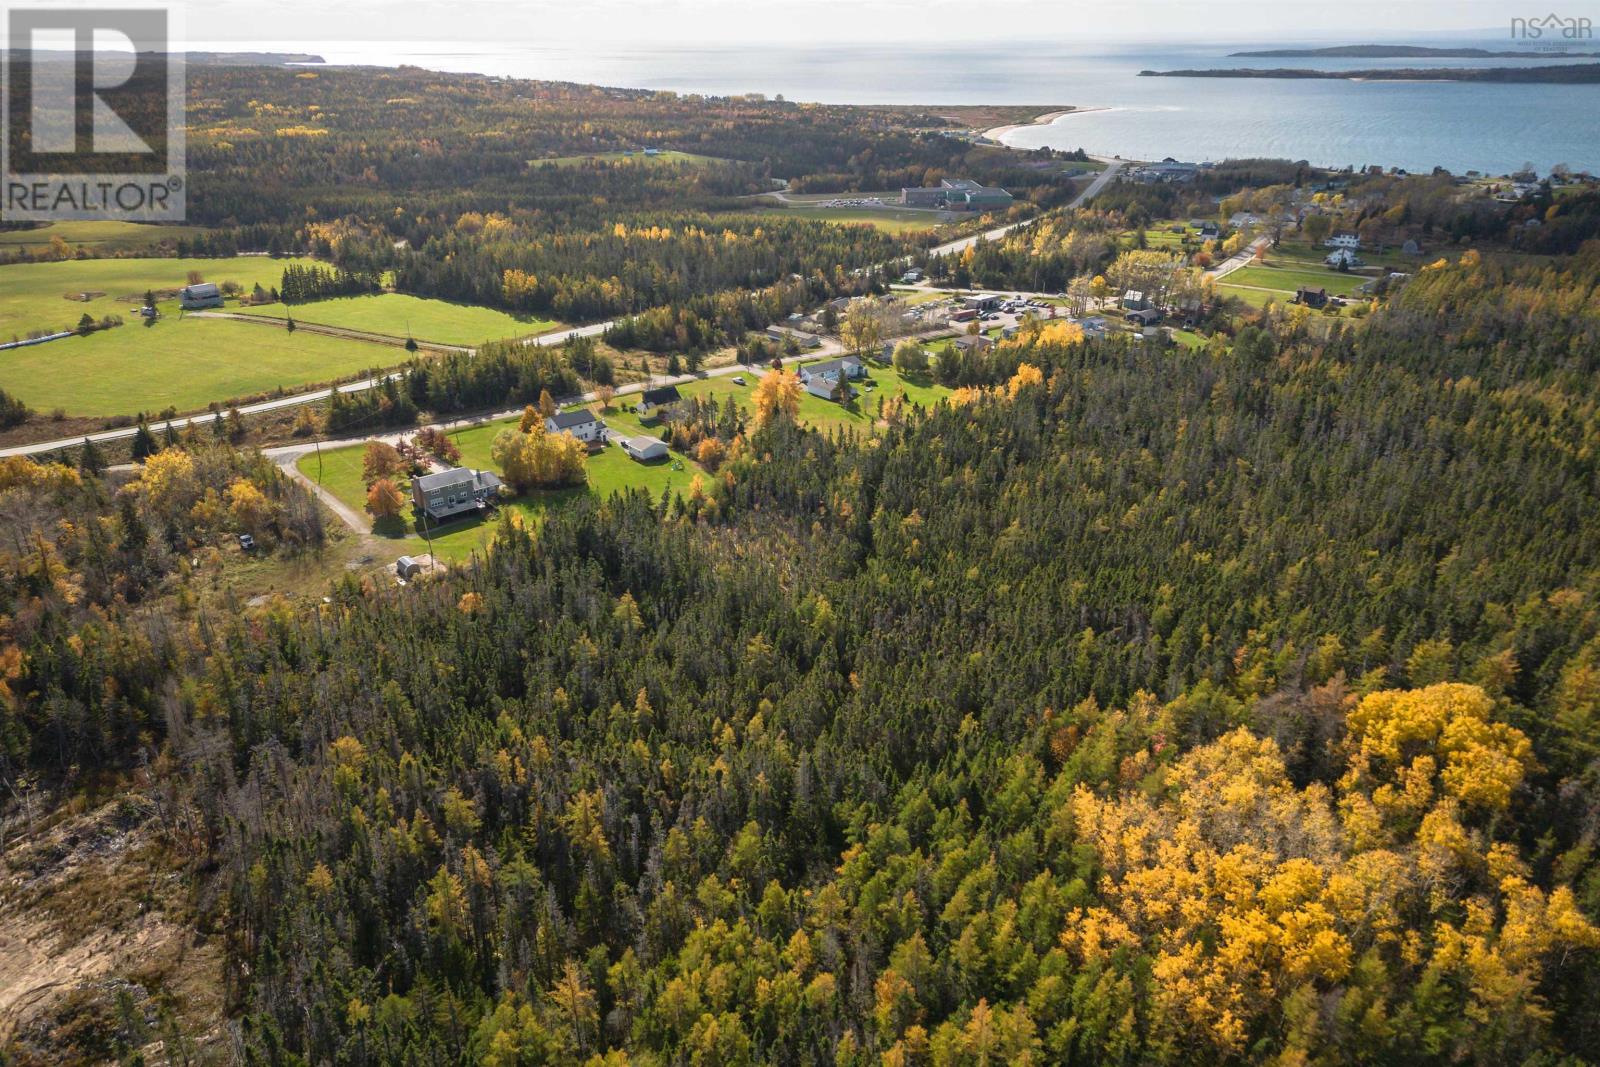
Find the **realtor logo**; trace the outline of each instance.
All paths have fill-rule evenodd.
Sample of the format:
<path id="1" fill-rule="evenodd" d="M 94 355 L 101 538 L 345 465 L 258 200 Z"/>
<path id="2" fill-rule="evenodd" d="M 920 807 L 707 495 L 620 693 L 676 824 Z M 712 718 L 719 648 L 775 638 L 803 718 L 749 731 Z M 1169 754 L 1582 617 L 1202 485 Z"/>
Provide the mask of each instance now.
<path id="1" fill-rule="evenodd" d="M 1593 39 L 1592 21 L 1586 17 L 1566 17 L 1552 13 L 1545 16 L 1529 18 L 1515 17 L 1511 19 L 1511 35 L 1513 39 L 1526 41 L 1567 42 Z"/>
<path id="2" fill-rule="evenodd" d="M 31 8 L 8 11 L 0 93 L 0 219 L 7 221 L 108 220 L 159 222 L 183 221 L 185 213 L 184 67 L 181 53 L 171 51 L 167 10 L 148 8 L 51 9 Z"/>

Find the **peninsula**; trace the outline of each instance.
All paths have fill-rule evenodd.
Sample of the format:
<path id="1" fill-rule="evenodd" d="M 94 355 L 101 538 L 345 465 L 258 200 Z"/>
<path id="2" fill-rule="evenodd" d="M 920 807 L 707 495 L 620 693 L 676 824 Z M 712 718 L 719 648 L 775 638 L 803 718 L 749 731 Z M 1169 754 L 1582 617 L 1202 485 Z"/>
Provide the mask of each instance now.
<path id="1" fill-rule="evenodd" d="M 1293 79 L 1338 79 L 1360 81 L 1439 81 L 1497 83 L 1600 84 L 1600 62 L 1537 67 L 1360 69 L 1339 71 L 1298 68 L 1250 68 L 1184 69 L 1165 71 L 1144 70 L 1139 73 L 1142 77 Z"/>
<path id="2" fill-rule="evenodd" d="M 1526 50 L 1505 50 L 1495 51 L 1478 48 L 1446 48 L 1422 46 L 1364 44 L 1298 49 L 1292 48 L 1234 52 L 1229 54 L 1230 58 L 1461 58 L 1488 59 L 1515 58 L 1587 58 L 1600 56 L 1597 52 L 1545 52 L 1531 53 Z"/>

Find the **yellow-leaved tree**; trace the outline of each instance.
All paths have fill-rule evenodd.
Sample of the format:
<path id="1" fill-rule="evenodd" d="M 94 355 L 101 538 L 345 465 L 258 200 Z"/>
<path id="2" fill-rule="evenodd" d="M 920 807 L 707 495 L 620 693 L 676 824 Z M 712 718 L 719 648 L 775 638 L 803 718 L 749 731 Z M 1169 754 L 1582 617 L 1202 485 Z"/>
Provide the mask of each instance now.
<path id="1" fill-rule="evenodd" d="M 774 370 L 762 376 L 753 394 L 755 421 L 758 427 L 764 426 L 780 414 L 792 420 L 797 416 L 801 395 L 801 386 L 797 377 L 786 370 Z"/>
<path id="2" fill-rule="evenodd" d="M 1163 773 L 1160 784 L 1106 798 L 1078 784 L 1068 804 L 1074 836 L 1096 856 L 1101 904 L 1077 909 L 1065 923 L 1060 943 L 1082 966 L 1099 968 L 1133 955 L 1150 958 L 1153 1039 L 1175 1050 L 1202 1044 L 1223 1057 L 1242 1056 L 1271 1028 L 1289 1035 L 1285 1055 L 1311 1052 L 1317 1039 L 1313 1005 L 1335 993 L 1371 1027 L 1386 1027 L 1396 975 L 1417 974 L 1444 1006 L 1475 1021 L 1485 1047 L 1515 1048 L 1549 1021 L 1540 987 L 1581 950 L 1600 950 L 1600 930 L 1582 914 L 1568 886 L 1537 887 L 1514 842 L 1496 839 L 1495 814 L 1504 810 L 1533 764 L 1531 746 L 1521 731 L 1495 718 L 1496 703 L 1478 686 L 1446 683 L 1415 690 L 1372 692 L 1347 712 L 1346 773 L 1334 784 L 1292 785 L 1278 744 L 1239 728 L 1187 754 Z"/>
<path id="3" fill-rule="evenodd" d="M 519 491 L 541 488 L 551 488 L 581 484 L 586 480 L 585 464 L 587 450 L 585 445 L 567 433 L 550 434 L 546 430 L 543 421 L 531 407 L 535 417 L 522 419 L 525 430 L 505 429 L 495 438 L 491 451 L 492 458 L 502 471 L 506 483 Z"/>

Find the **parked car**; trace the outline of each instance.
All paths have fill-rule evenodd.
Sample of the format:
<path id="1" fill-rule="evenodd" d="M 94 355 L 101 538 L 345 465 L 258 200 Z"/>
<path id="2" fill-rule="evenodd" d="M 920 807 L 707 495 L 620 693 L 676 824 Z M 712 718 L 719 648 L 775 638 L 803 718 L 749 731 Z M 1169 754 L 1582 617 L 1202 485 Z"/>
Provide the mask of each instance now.
<path id="1" fill-rule="evenodd" d="M 739 386 L 744 386 L 747 384 L 746 379 L 741 375 L 733 376 L 731 380 L 735 384 Z"/>
<path id="2" fill-rule="evenodd" d="M 238 534 L 238 542 L 241 549 L 245 552 L 253 552 L 256 547 L 256 542 L 252 535 L 247 533 Z"/>

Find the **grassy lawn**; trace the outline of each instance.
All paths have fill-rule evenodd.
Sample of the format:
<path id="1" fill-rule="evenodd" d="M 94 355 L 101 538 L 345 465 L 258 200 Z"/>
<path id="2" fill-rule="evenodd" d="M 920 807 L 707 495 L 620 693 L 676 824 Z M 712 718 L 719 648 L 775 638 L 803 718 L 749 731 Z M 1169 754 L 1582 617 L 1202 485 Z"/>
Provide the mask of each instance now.
<path id="1" fill-rule="evenodd" d="M 458 345 L 475 345 L 487 340 L 518 337 L 545 332 L 560 325 L 552 320 L 515 316 L 499 310 L 395 293 L 385 293 L 333 299 L 292 306 L 277 304 L 237 309 L 245 313 L 281 318 L 292 316 L 297 321 L 400 337 L 413 336 L 419 340 Z"/>
<path id="2" fill-rule="evenodd" d="M 739 213 L 754 215 L 769 215 L 781 213 L 783 217 L 824 222 L 841 225 L 867 224 L 891 234 L 901 234 L 932 230 L 942 225 L 937 216 L 929 211 L 889 207 L 861 208 L 826 208 L 808 205 L 783 205 L 775 203 L 770 206 L 748 210 Z"/>
<path id="3" fill-rule="evenodd" d="M 930 289 L 924 290 L 906 290 L 896 289 L 894 294 L 902 299 L 906 306 L 910 307 L 947 300 L 950 298 L 950 293 Z"/>
<path id="4" fill-rule="evenodd" d="M 665 461 L 645 465 L 634 461 L 617 445 L 589 455 L 586 465 L 588 483 L 585 488 L 529 493 L 504 503 L 501 508 L 531 520 L 586 493 L 602 497 L 637 488 L 658 499 L 662 494 L 687 493 L 693 478 L 703 470 L 687 457 L 673 451 Z M 927 381 L 907 381 L 891 368 L 873 363 L 868 381 L 855 383 L 863 394 L 851 409 L 806 394 L 800 406 L 801 421 L 825 430 L 847 427 L 870 433 L 876 418 L 878 398 L 904 393 L 914 404 L 931 405 L 949 395 L 950 390 Z M 320 483 L 353 510 L 364 514 L 366 489 L 362 476 L 363 444 L 323 450 L 320 458 L 314 453 L 301 458 L 296 465 L 303 474 Z M 448 524 L 432 533 L 434 551 L 440 559 L 459 560 L 482 548 L 492 536 L 495 520 L 474 519 Z M 450 435 L 461 452 L 464 467 L 498 470 L 491 457 L 493 439 L 516 420 L 507 419 L 456 430 Z M 375 525 L 372 533 L 392 541 L 395 556 L 426 551 L 426 543 L 408 511 L 405 519 L 387 520 Z M 736 385 L 729 376 L 710 378 L 678 387 L 684 396 L 732 398 L 746 408 L 755 385 L 753 373 L 745 386 Z M 612 410 L 601 414 L 608 427 L 629 435 L 659 435 L 659 428 L 642 424 L 623 404 L 629 399 L 621 396 Z"/>
<path id="5" fill-rule="evenodd" d="M 1197 235 L 1186 227 L 1182 234 L 1171 232 L 1166 226 L 1159 224 L 1145 231 L 1146 247 L 1152 250 L 1175 252 L 1181 251 L 1185 238 Z M 1137 234 L 1132 230 L 1123 232 L 1120 239 L 1123 245 L 1130 248 L 1135 247 Z"/>
<path id="6" fill-rule="evenodd" d="M 1265 266 L 1249 266 L 1230 274 L 1226 281 L 1232 285 L 1281 290 L 1291 294 L 1300 287 L 1323 288 L 1336 295 L 1351 295 L 1362 284 L 1370 279 L 1365 276 L 1329 270 L 1299 270 Z"/>
<path id="7" fill-rule="evenodd" d="M 1330 251 L 1322 247 L 1312 247 L 1296 242 L 1286 242 L 1268 249 L 1266 260 L 1268 266 L 1321 270 L 1325 270 L 1325 258 Z M 1420 257 L 1408 256 L 1398 248 L 1392 248 L 1382 253 L 1362 249 L 1358 254 L 1368 268 L 1379 267 L 1401 271 L 1414 271 L 1419 265 L 1435 260 L 1441 255 L 1454 259 L 1454 251 L 1431 249 Z"/>
<path id="8" fill-rule="evenodd" d="M 492 539 L 496 518 L 473 517 L 428 529 L 426 538 L 413 517 L 408 504 L 401 517 L 374 522 L 372 533 L 391 542 L 394 556 L 427 552 L 430 538 L 436 558 L 453 561 L 465 559 L 475 550 L 480 550 Z M 297 461 L 299 471 L 331 492 L 343 503 L 360 514 L 365 514 L 366 488 L 361 472 L 365 445 L 351 445 L 310 454 Z M 531 517 L 575 495 L 579 490 L 565 490 L 506 503 L 501 509 Z M 465 459 L 468 465 L 490 468 L 486 444 L 483 462 Z M 409 502 L 409 481 L 401 478 L 400 485 Z"/>
<path id="9" fill-rule="evenodd" d="M 1216 287 L 1221 295 L 1238 299 L 1251 307 L 1261 308 L 1271 301 L 1284 306 L 1292 301 L 1292 294 L 1258 289 L 1251 289 L 1230 285 L 1225 282 Z"/>
<path id="10" fill-rule="evenodd" d="M 87 221 L 76 220 L 54 222 L 30 230 L 0 231 L 0 249 L 47 247 L 56 236 L 74 247 L 82 245 L 101 251 L 122 251 L 149 248 L 166 242 L 204 234 L 205 228 L 195 226 L 146 224 L 117 221 Z"/>
<path id="11" fill-rule="evenodd" d="M 61 408 L 71 415 L 99 416 L 157 412 L 170 406 L 182 411 L 203 410 L 209 403 L 331 379 L 397 363 L 406 353 L 395 347 L 233 321 L 169 316 L 147 327 L 136 318 L 114 329 L 0 353 L 0 386 L 40 412 Z"/>
<path id="12" fill-rule="evenodd" d="M 203 280 L 217 282 L 236 281 L 247 290 L 257 283 L 269 288 L 280 284 L 284 268 L 292 263 L 311 265 L 314 261 L 306 259 L 273 259 L 265 256 L 210 259 L 134 258 L 11 264 L 0 267 L 0 340 L 27 336 L 29 332 L 73 328 L 85 312 L 97 319 L 114 314 L 129 320 L 137 317 L 137 306 L 147 290 L 174 289 L 184 286 L 191 271 L 198 272 Z M 104 293 L 86 302 L 66 299 L 66 293 Z M 175 314 L 177 305 L 167 301 L 162 310 Z"/>

